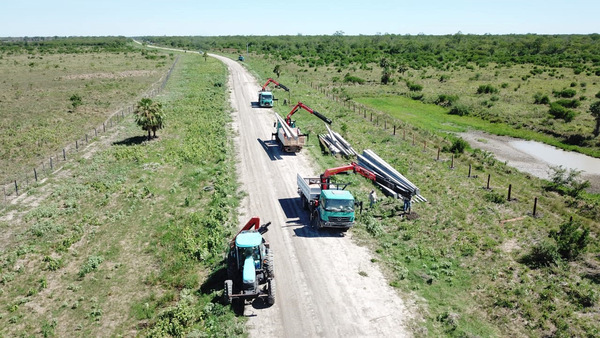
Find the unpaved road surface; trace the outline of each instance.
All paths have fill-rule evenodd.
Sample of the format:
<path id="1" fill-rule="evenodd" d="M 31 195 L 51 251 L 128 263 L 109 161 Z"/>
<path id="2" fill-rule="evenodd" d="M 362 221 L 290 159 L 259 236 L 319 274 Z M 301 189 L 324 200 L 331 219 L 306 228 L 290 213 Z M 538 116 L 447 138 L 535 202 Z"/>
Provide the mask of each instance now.
<path id="1" fill-rule="evenodd" d="M 319 173 L 311 164 L 310 158 L 303 152 L 290 155 L 282 153 L 271 138 L 275 118 L 273 109 L 253 108 L 251 103 L 257 101 L 257 93 L 260 88 L 256 81 L 238 62 L 222 57 L 212 55 L 226 64 L 230 72 L 229 85 L 233 110 L 233 128 L 237 134 L 235 141 L 239 159 L 238 170 L 243 189 L 248 195 L 243 202 L 240 224 L 245 224 L 250 217 L 259 216 L 262 223 L 273 222 L 265 236 L 270 242 L 275 255 L 276 304 L 268 308 L 260 299 L 246 306 L 244 315 L 248 317 L 250 333 L 252 337 L 405 337 L 411 335 L 407 328 L 412 318 L 407 306 L 394 289 L 389 286 L 376 264 L 371 262 L 371 255 L 366 248 L 358 246 L 353 242 L 351 231 L 344 235 L 338 232 L 317 231 L 309 227 L 308 215 L 301 207 L 296 184 L 296 173 L 306 176 L 315 176 Z"/>
<path id="2" fill-rule="evenodd" d="M 548 179 L 553 165 L 548 162 L 540 158 L 527 153 L 513 146 L 513 142 L 520 139 L 504 136 L 499 136 L 486 133 L 479 131 L 472 131 L 464 133 L 457 134 L 470 144 L 474 148 L 478 148 L 493 153 L 495 158 L 521 171 L 543 179 Z M 590 181 L 591 186 L 590 190 L 596 193 L 600 193 L 600 175 L 587 173 L 583 173 L 580 178 Z"/>

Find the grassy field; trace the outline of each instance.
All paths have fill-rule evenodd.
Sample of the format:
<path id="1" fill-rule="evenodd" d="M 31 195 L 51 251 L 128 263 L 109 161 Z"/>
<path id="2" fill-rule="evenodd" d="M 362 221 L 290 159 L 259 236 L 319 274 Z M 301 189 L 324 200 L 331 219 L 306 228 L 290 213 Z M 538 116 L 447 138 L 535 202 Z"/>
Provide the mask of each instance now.
<path id="1" fill-rule="evenodd" d="M 410 120 L 417 126 L 427 123 L 437 122 L 424 127 L 430 130 L 451 131 L 453 126 L 485 130 L 494 133 L 541 141 L 564 149 L 576 151 L 600 158 L 600 140 L 591 134 L 596 123 L 589 111 L 590 104 L 599 100 L 600 82 L 596 74 L 588 72 L 576 73 L 570 68 L 549 68 L 527 65 L 498 66 L 493 64 L 478 65 L 472 64 L 466 67 L 449 66 L 446 70 L 427 68 L 418 70 L 410 69 L 402 73 L 393 72 L 389 84 L 381 85 L 382 67 L 372 63 L 362 67 L 357 65 L 309 67 L 292 62 L 285 62 L 272 58 L 261 60 L 250 58 L 251 62 L 259 62 L 264 71 L 262 78 L 277 77 L 272 71 L 275 65 L 279 64 L 283 72 L 283 78 L 292 81 L 301 78 L 346 100 L 369 104 L 372 108 L 384 110 L 388 113 L 398 112 L 404 107 L 406 113 L 397 116 Z M 568 123 L 562 119 L 555 119 L 549 112 L 549 104 L 534 104 L 536 93 L 546 97 L 552 103 L 564 98 L 554 96 L 566 89 L 574 92 L 574 96 L 566 100 L 578 106 L 570 109 L 574 112 L 574 119 Z M 451 104 L 447 101 L 440 102 L 440 110 L 424 105 L 411 106 L 404 98 L 428 104 L 439 102 L 441 94 L 453 98 Z M 466 112 L 465 116 L 448 116 L 452 107 L 462 107 Z M 480 86 L 490 86 L 494 92 L 477 94 Z M 413 115 L 415 107 L 433 115 L 425 116 Z M 352 82 L 353 77 L 364 81 L 364 83 Z M 409 85 L 416 85 L 417 91 L 410 90 Z M 445 126 L 443 122 L 451 122 L 451 126 Z"/>
<path id="2" fill-rule="evenodd" d="M 232 142 L 222 136 L 228 134 L 229 110 L 225 67 L 215 60 L 187 54 L 182 56 L 163 94 L 156 99 L 163 103 L 166 114 L 166 128 L 158 131 L 158 139 L 146 141 L 145 132 L 135 125 L 132 117 L 121 124 L 114 135 L 98 137 L 98 151 L 91 157 L 83 155 L 76 161 L 67 163 L 59 174 L 29 190 L 21 202 L 2 211 L 0 218 L 0 336 L 184 336 L 188 334 L 195 336 L 227 337 L 244 335 L 245 329 L 242 320 L 235 317 L 232 311 L 219 303 L 222 277 L 224 273 L 222 258 L 232 230 L 238 228 L 236 209 L 239 197 L 237 192 Z"/>
<path id="3" fill-rule="evenodd" d="M 519 173 L 480 150 L 457 155 L 451 170 L 450 153 L 443 153 L 437 162 L 437 147 L 449 146 L 454 139 L 444 133 L 473 127 L 488 130 L 490 123 L 477 118 L 448 116 L 440 106 L 428 105 L 403 97 L 379 96 L 401 87 L 367 86 L 332 86 L 328 79 L 339 74 L 333 69 L 301 71 L 293 64 L 282 63 L 283 72 L 277 80 L 291 89 L 291 102 L 301 101 L 334 120 L 332 128 L 341 133 L 357 150 L 372 149 L 417 185 L 429 202 L 414 204 L 412 217 L 402 217 L 402 201 L 386 199 L 360 216 L 359 225 L 352 230 L 361 244 L 371 247 L 393 286 L 420 304 L 423 323 L 416 326 L 416 334 L 431 336 L 594 336 L 600 334 L 600 285 L 600 249 L 597 240 L 600 229 L 600 203 L 597 196 L 583 194 L 578 197 L 566 196 L 548 188 L 547 182 Z M 345 94 L 403 120 L 402 128 L 395 137 L 390 126 L 376 125 L 363 115 L 317 93 L 316 85 L 327 87 L 341 95 Z M 562 225 L 562 233 L 581 233 L 583 228 L 590 231 L 585 252 L 577 257 L 566 258 L 557 254 L 565 245 L 565 238 L 556 235 Z M 316 137 L 311 137 L 308 150 L 322 169 L 347 164 L 350 160 L 323 155 Z M 252 54 L 245 63 L 263 81 L 273 76 L 273 61 Z M 303 110 L 293 115 L 299 126 L 313 135 L 324 131 L 323 123 Z M 372 185 L 356 174 L 342 179 L 353 183 L 350 188 L 358 200 L 366 201 Z M 513 132 L 509 124 L 495 123 L 492 131 L 509 134 Z M 292 108 L 279 103 L 275 108 L 283 117 Z M 532 217 L 534 198 L 538 198 L 537 217 Z M 506 201 L 508 185 L 512 184 L 512 201 Z M 274 89 L 281 101 L 289 93 Z M 467 177 L 469 164 L 473 167 L 472 178 Z M 486 189 L 488 174 L 491 178 L 490 190 Z M 568 223 L 575 225 L 576 230 L 567 230 Z"/>
<path id="4" fill-rule="evenodd" d="M 16 50 L 0 51 L 0 72 L 4 75 L 0 85 L 0 145 L 0 183 L 7 183 L 16 178 L 15 174 L 31 170 L 35 166 L 77 139 L 81 139 L 85 133 L 90 133 L 118 109 L 136 102 L 142 93 L 163 76 L 174 61 L 174 57 L 166 54 L 157 55 L 145 52 L 126 49 L 122 51 L 93 51 L 81 52 L 82 47 L 73 48 L 73 53 L 60 53 L 41 50 Z"/>

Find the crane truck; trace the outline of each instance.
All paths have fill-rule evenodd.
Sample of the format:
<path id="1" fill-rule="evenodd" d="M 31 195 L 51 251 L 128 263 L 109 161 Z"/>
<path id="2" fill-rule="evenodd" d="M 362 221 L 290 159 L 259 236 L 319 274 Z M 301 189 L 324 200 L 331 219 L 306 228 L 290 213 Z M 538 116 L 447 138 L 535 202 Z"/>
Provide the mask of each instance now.
<path id="1" fill-rule="evenodd" d="M 279 88 L 284 89 L 284 90 L 289 92 L 289 88 L 279 83 L 271 78 L 270 77 L 262 87 L 258 94 L 258 103 L 259 107 L 273 107 L 274 96 L 272 92 L 271 91 L 267 91 L 267 87 L 269 83 L 273 83 L 275 84 L 275 88 Z"/>
<path id="2" fill-rule="evenodd" d="M 310 215 L 310 222 L 311 226 L 318 229 L 323 228 L 334 228 L 346 231 L 354 225 L 355 215 L 354 208 L 355 200 L 352 194 L 348 191 L 344 190 L 347 184 L 332 184 L 330 181 L 331 176 L 345 172 L 354 172 L 368 179 L 378 183 L 398 193 L 406 193 L 405 190 L 386 179 L 378 176 L 376 174 L 354 162 L 350 164 L 340 167 L 328 169 L 318 178 L 305 178 L 297 174 L 298 193 L 300 196 L 303 208 L 309 211 Z"/>
<path id="3" fill-rule="evenodd" d="M 306 143 L 306 135 L 301 133 L 300 129 L 296 127 L 296 123 L 291 118 L 293 114 L 297 112 L 301 108 L 316 116 L 325 122 L 331 125 L 332 120 L 302 103 L 303 102 L 298 102 L 289 113 L 284 120 L 278 115 L 275 123 L 276 131 L 272 135 L 272 139 L 276 136 L 277 141 L 281 146 L 284 152 L 299 152 Z"/>
<path id="4" fill-rule="evenodd" d="M 275 301 L 275 286 L 273 256 L 270 246 L 263 236 L 268 231 L 268 227 L 272 222 L 260 225 L 260 218 L 254 216 L 247 223 L 235 236 L 229 243 L 229 251 L 227 257 L 227 279 L 224 283 L 224 290 L 223 297 L 226 304 L 229 304 L 236 300 L 242 300 L 244 305 L 247 300 L 251 300 L 261 297 L 266 297 L 268 305 L 273 305 Z"/>

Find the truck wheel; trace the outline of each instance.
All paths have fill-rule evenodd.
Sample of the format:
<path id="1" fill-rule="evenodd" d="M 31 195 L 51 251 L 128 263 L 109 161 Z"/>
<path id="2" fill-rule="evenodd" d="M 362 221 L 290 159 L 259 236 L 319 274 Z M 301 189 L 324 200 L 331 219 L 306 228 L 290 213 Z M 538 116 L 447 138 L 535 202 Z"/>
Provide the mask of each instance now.
<path id="1" fill-rule="evenodd" d="M 269 253 L 267 254 L 267 258 L 266 267 L 267 273 L 269 278 L 274 278 L 274 260 L 272 252 L 269 249 Z"/>
<path id="2" fill-rule="evenodd" d="M 312 214 L 311 221 L 311 227 L 313 227 L 315 229 L 319 229 L 319 216 L 318 211 L 315 210 Z"/>
<path id="3" fill-rule="evenodd" d="M 270 279 L 268 283 L 268 294 L 267 301 L 269 305 L 273 305 L 275 302 L 276 284 L 274 279 Z"/>
<path id="4" fill-rule="evenodd" d="M 231 302 L 231 295 L 233 294 L 232 290 L 233 286 L 232 280 L 226 280 L 224 283 L 224 291 L 223 295 L 224 303 L 226 304 L 230 304 Z"/>

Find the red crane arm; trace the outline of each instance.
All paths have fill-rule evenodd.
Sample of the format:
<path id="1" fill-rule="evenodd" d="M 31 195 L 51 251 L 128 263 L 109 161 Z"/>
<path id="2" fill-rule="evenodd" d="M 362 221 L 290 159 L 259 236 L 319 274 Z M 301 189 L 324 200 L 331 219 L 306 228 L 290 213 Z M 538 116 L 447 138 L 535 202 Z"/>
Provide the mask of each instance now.
<path id="1" fill-rule="evenodd" d="M 263 86 L 262 85 L 261 91 L 265 91 L 269 83 L 274 83 L 276 86 L 281 88 L 285 90 L 285 91 L 289 91 L 289 89 L 285 86 L 279 83 L 271 78 L 269 78 Z"/>
<path id="2" fill-rule="evenodd" d="M 330 124 L 332 123 L 332 120 L 326 117 L 320 113 L 312 109 L 301 102 L 298 102 L 292 109 L 288 115 L 287 115 L 285 120 L 288 125 L 291 125 L 291 116 L 295 113 L 301 108 L 305 109 L 305 110 L 321 119 L 322 120 L 327 123 Z"/>
<path id="3" fill-rule="evenodd" d="M 321 176 L 321 189 L 329 189 L 329 178 L 334 175 L 338 174 L 342 172 L 352 171 L 359 174 L 364 177 L 373 181 L 376 181 L 376 175 L 369 170 L 361 166 L 354 162 L 350 164 L 345 166 L 334 168 L 327 169 Z"/>

